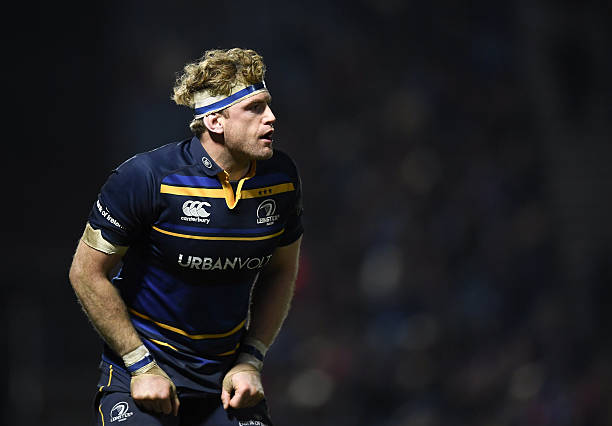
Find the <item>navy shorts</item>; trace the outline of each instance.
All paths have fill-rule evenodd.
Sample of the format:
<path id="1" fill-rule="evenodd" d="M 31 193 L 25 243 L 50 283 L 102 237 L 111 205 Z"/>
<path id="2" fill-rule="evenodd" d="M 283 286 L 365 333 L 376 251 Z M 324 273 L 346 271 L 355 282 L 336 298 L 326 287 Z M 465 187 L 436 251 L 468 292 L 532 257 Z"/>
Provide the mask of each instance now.
<path id="1" fill-rule="evenodd" d="M 182 396 L 179 390 L 180 407 L 178 416 L 151 413 L 140 409 L 131 397 L 129 390 L 130 376 L 126 373 L 115 368 L 111 374 L 110 365 L 102 362 L 102 373 L 99 385 L 99 389 L 94 401 L 95 416 L 97 420 L 96 424 L 100 426 L 272 426 L 267 405 L 265 399 L 253 407 L 242 409 L 224 409 L 219 394 L 208 394 L 201 396 Z"/>

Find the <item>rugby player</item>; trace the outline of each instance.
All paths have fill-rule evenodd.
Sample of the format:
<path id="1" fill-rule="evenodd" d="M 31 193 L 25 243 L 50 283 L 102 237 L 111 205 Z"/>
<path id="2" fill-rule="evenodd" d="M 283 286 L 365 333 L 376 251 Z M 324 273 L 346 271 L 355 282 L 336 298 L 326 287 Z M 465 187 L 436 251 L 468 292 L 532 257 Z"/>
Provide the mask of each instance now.
<path id="1" fill-rule="evenodd" d="M 302 231 L 301 186 L 297 168 L 289 156 L 273 147 L 275 117 L 270 108 L 271 96 L 264 81 L 265 67 L 262 57 L 251 49 L 208 50 L 202 58 L 185 66 L 175 85 L 172 98 L 177 104 L 193 108 L 192 138 L 135 155 L 114 169 L 101 189 L 88 218 L 68 275 L 80 303 L 103 342 L 98 389 L 94 403 L 98 425 L 117 423 L 128 425 L 271 425 L 261 379 L 264 356 L 280 330 L 289 309 L 297 272 Z"/>

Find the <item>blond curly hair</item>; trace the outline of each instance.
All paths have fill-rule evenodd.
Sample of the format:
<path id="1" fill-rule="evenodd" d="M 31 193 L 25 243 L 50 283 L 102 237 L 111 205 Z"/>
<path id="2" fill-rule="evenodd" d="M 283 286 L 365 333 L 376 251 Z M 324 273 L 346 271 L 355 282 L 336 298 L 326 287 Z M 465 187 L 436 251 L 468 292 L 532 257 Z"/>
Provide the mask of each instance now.
<path id="1" fill-rule="evenodd" d="M 206 51 L 202 57 L 196 61 L 185 66 L 182 74 L 177 77 L 171 98 L 178 105 L 183 105 L 194 109 L 194 93 L 205 90 L 209 92 L 212 97 L 220 95 L 229 96 L 233 87 L 238 84 L 249 85 L 255 84 L 264 80 L 266 68 L 262 57 L 255 50 L 236 48 L 224 50 L 216 49 Z M 199 137 L 206 129 L 202 118 L 192 120 L 189 126 L 193 133 Z"/>

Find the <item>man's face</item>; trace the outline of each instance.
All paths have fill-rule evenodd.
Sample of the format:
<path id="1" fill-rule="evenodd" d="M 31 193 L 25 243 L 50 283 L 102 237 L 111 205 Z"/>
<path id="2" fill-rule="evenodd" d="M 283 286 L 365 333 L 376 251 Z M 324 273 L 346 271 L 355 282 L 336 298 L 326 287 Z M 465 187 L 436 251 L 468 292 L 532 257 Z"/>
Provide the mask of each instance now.
<path id="1" fill-rule="evenodd" d="M 235 158 L 241 160 L 264 160 L 270 158 L 273 153 L 272 146 L 275 117 L 270 108 L 271 98 L 269 92 L 262 92 L 246 99 L 226 109 L 224 116 L 224 139 L 227 147 Z"/>

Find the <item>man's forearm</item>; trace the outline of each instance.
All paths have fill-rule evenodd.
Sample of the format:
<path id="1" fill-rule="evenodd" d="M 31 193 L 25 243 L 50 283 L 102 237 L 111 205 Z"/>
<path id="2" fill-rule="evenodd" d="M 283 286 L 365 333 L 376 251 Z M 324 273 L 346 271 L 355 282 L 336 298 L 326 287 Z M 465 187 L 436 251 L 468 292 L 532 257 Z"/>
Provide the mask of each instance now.
<path id="1" fill-rule="evenodd" d="M 141 345 L 142 342 L 132 324 L 124 302 L 116 288 L 103 273 L 90 267 L 90 257 L 85 252 L 92 250 L 81 242 L 77 250 L 70 272 L 70 281 L 80 303 L 94 327 L 104 340 L 117 354 L 121 356 Z"/>
<path id="2" fill-rule="evenodd" d="M 80 291 L 77 291 L 77 295 L 82 306 L 94 327 L 105 341 L 117 354 L 121 356 L 142 344 L 140 338 L 132 325 L 124 303 L 114 286 L 109 281 L 106 283 L 91 283 L 83 284 Z"/>
<path id="3" fill-rule="evenodd" d="M 276 338 L 289 311 L 294 292 L 295 281 L 296 277 L 296 270 L 291 273 L 273 273 L 263 276 L 256 284 L 253 290 L 251 306 L 251 314 L 248 335 L 263 342 L 266 346 L 270 346 Z"/>
<path id="4" fill-rule="evenodd" d="M 251 311 L 248 337 L 260 340 L 267 348 L 271 345 L 278 334 L 289 311 L 294 292 L 295 282 L 297 278 L 301 238 L 290 245 L 278 248 L 274 254 L 270 265 L 262 273 L 254 287 L 251 299 Z"/>

